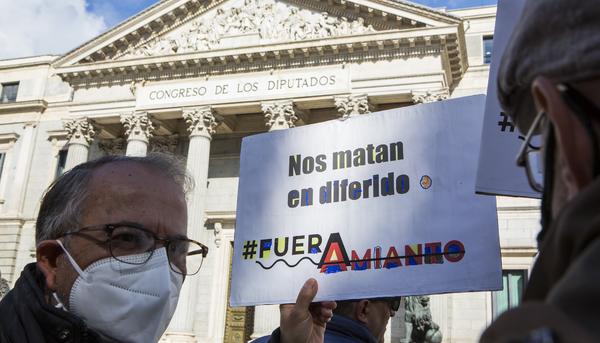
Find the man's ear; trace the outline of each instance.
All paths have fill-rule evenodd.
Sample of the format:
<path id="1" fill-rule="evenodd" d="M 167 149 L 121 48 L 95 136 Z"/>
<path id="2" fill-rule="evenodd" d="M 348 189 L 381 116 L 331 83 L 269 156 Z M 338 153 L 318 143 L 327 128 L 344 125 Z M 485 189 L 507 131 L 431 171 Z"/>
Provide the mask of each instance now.
<path id="1" fill-rule="evenodd" d="M 62 248 L 59 245 L 55 240 L 46 240 L 41 242 L 37 246 L 36 253 L 37 265 L 38 269 L 44 274 L 47 287 L 51 290 L 56 290 L 56 281 L 57 259 L 63 252 Z"/>
<path id="2" fill-rule="evenodd" d="M 593 177 L 593 173 L 590 161 L 592 160 L 592 142 L 586 130 L 580 121 L 563 100 L 556 84 L 547 78 L 539 75 L 532 84 L 532 92 L 538 111 L 544 111 L 549 119 L 553 124 L 557 147 L 562 156 L 562 160 L 560 164 L 562 170 L 557 171 L 565 184 L 567 188 L 569 199 L 592 181 Z"/>
<path id="3" fill-rule="evenodd" d="M 358 301 L 355 307 L 354 308 L 355 314 L 355 318 L 360 322 L 364 324 L 368 323 L 368 314 L 371 309 L 370 306 L 370 301 L 365 299 Z"/>

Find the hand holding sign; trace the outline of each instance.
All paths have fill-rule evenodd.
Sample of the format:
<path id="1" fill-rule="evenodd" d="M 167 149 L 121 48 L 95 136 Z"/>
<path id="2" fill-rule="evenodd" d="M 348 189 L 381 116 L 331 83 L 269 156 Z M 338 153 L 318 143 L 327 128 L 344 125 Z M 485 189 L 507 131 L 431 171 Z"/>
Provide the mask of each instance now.
<path id="1" fill-rule="evenodd" d="M 280 305 L 281 319 L 281 341 L 285 343 L 320 343 L 324 341 L 324 335 L 326 324 L 333 316 L 333 310 L 336 306 L 336 302 L 311 303 L 318 291 L 318 285 L 316 280 L 311 278 L 304 284 L 299 293 L 295 304 Z"/>

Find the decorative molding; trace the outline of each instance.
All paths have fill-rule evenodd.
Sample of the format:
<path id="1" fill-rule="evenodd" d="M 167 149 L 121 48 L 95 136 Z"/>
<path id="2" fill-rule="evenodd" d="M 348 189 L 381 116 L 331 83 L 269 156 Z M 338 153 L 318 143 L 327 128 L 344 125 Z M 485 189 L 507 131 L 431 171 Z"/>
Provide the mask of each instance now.
<path id="1" fill-rule="evenodd" d="M 48 136 L 48 140 L 52 143 L 52 146 L 58 150 L 59 150 L 65 146 L 68 141 L 68 132 L 65 130 L 49 130 L 51 131 L 47 131 Z"/>
<path id="2" fill-rule="evenodd" d="M 365 114 L 371 113 L 372 108 L 369 103 L 368 98 L 366 94 L 362 94 L 358 95 L 340 96 L 334 98 L 336 107 L 339 114 L 342 119 L 346 119 L 350 117 Z"/>
<path id="3" fill-rule="evenodd" d="M 464 71 L 462 62 L 466 55 L 462 54 L 458 38 L 462 33 L 455 27 L 443 27 L 439 28 L 425 28 L 418 30 L 394 30 L 355 36 L 332 37 L 327 39 L 275 43 L 259 46 L 233 47 L 229 49 L 214 51 L 204 51 L 180 55 L 151 57 L 60 67 L 56 74 L 75 88 L 101 86 L 116 84 L 129 85 L 134 81 L 154 81 L 250 72 L 287 68 L 299 68 L 348 63 L 352 63 L 357 60 L 365 61 L 375 61 L 402 58 L 413 58 L 442 54 L 443 58 L 448 60 L 452 73 L 453 80 L 458 80 Z"/>
<path id="4" fill-rule="evenodd" d="M 128 141 L 133 140 L 139 140 L 147 143 L 149 139 L 153 134 L 155 129 L 150 117 L 150 115 L 146 112 L 139 113 L 122 114 L 120 120 L 123 125 L 125 129 L 125 135 Z"/>
<path id="5" fill-rule="evenodd" d="M 230 224 L 234 226 L 235 226 L 236 218 L 236 212 L 234 211 L 206 211 L 206 219 L 207 225 L 213 223 L 219 222 L 223 224 Z"/>
<path id="6" fill-rule="evenodd" d="M 294 109 L 294 105 L 292 101 L 278 101 L 280 102 L 265 103 L 261 103 L 261 107 L 263 112 L 265 116 L 266 125 L 269 130 L 275 130 L 286 129 L 294 127 L 295 123 L 298 119 L 298 117 L 295 113 Z"/>
<path id="7" fill-rule="evenodd" d="M 230 47 L 228 40 L 235 44 L 250 45 L 259 45 L 282 41 L 299 41 L 309 39 L 320 39 L 338 36 L 355 35 L 376 32 L 371 25 L 366 25 L 363 18 L 359 16 L 355 21 L 350 21 L 345 17 L 333 17 L 326 12 L 316 13 L 294 6 L 272 1 L 256 0 L 246 0 L 242 6 L 225 9 L 219 7 L 213 17 L 202 16 L 188 23 L 188 27 L 177 35 L 168 35 L 160 37 L 139 47 L 129 48 L 122 57 L 131 58 L 166 55 L 211 50 Z"/>
<path id="8" fill-rule="evenodd" d="M 63 121 L 63 126 L 67 133 L 68 145 L 74 144 L 78 144 L 88 146 L 92 143 L 95 135 L 95 129 L 92 121 L 88 118 L 77 118 L 73 119 L 68 119 Z"/>
<path id="9" fill-rule="evenodd" d="M 20 137 L 19 134 L 18 134 L 14 132 L 9 132 L 11 133 L 6 133 L 0 134 L 0 144 L 4 144 L 8 143 L 9 147 L 12 147 L 14 144 L 18 139 Z"/>
<path id="10" fill-rule="evenodd" d="M 215 132 L 215 130 L 219 123 L 216 121 L 213 108 L 210 106 L 200 106 L 202 107 L 188 108 L 183 109 L 182 115 L 187 125 L 187 129 L 191 137 L 196 136 L 203 136 L 210 139 Z"/>
<path id="11" fill-rule="evenodd" d="M 433 91 L 429 90 L 421 91 L 412 91 L 411 96 L 412 94 L 412 99 L 414 103 L 426 103 L 445 100 L 449 98 L 449 90 L 446 88 L 442 89 Z"/>
<path id="12" fill-rule="evenodd" d="M 51 130 L 47 131 L 49 141 L 50 140 L 67 140 L 68 138 L 68 131 L 63 129 L 61 130 Z"/>
<path id="13" fill-rule="evenodd" d="M 5 103 L 0 103 L 0 114 L 7 114 L 25 112 L 39 112 L 41 113 L 45 111 L 48 106 L 47 102 L 44 100 L 31 100 L 29 101 L 20 101 Z"/>

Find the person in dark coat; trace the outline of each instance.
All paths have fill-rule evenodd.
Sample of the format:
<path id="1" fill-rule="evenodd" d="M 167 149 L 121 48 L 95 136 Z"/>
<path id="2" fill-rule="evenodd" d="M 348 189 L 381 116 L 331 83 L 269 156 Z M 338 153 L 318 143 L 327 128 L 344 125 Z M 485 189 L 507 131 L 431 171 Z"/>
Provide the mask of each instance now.
<path id="1" fill-rule="evenodd" d="M 503 56 L 498 75 L 498 96 L 504 110 L 514 121 L 522 133 L 527 133 L 517 160 L 518 164 L 525 167 L 531 186 L 542 193 L 542 229 L 538 237 L 539 255 L 533 267 L 521 306 L 502 314 L 484 333 L 480 341 L 487 343 L 506 342 L 600 342 L 600 178 L 600 4 L 596 1 L 546 0 L 528 0 Z M 533 157 L 539 151 L 543 157 L 543 181 L 535 176 L 539 167 Z M 533 137 L 541 134 L 541 151 Z"/>
<path id="2" fill-rule="evenodd" d="M 47 300 L 44 291 L 45 287 L 44 274 L 37 269 L 33 263 L 26 266 L 12 291 L 2 301 L 0 307 L 1 318 L 0 323 L 0 343 L 34 342 L 62 343 L 71 342 L 78 342 L 99 343 L 103 341 L 95 331 L 89 329 L 81 318 L 75 315 L 51 305 Z"/>
<path id="3" fill-rule="evenodd" d="M 337 301 L 337 306 L 333 311 L 333 316 L 326 326 L 324 339 L 325 343 L 378 343 L 383 342 L 386 328 L 390 318 L 398 311 L 401 301 L 401 297 L 392 297 L 390 298 L 380 298 L 355 300 Z M 253 343 L 260 343 L 277 342 L 280 335 L 280 329 L 276 329 L 272 335 L 261 337 L 251 342 Z"/>
<path id="4" fill-rule="evenodd" d="M 338 301 L 332 320 L 327 325 L 325 336 L 325 342 L 342 343 L 358 342 L 371 343 L 383 342 L 387 325 L 390 319 L 398 311 L 401 301 L 400 297 L 394 297 L 390 298 L 383 298 L 367 299 L 344 301 Z"/>

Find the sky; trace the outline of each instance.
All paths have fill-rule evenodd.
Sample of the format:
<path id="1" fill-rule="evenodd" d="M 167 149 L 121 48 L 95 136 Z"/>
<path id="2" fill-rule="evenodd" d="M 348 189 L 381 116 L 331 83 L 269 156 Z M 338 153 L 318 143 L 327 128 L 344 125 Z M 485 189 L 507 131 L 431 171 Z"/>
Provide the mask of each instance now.
<path id="1" fill-rule="evenodd" d="M 63 54 L 106 31 L 129 17 L 158 2 L 160 0 L 0 0 L 0 59 L 50 54 Z M 496 0 L 413 0 L 413 2 L 436 8 L 443 7 L 450 9 L 462 8 L 496 4 Z"/>

